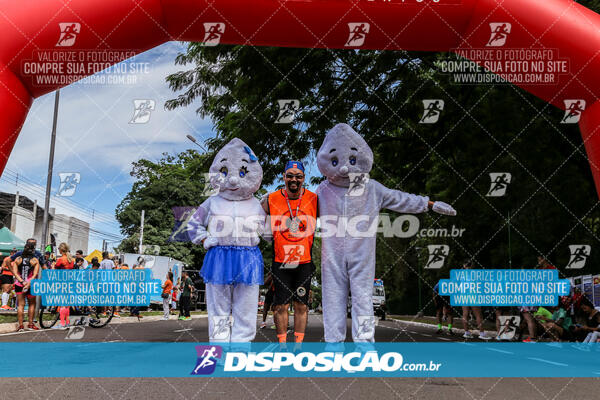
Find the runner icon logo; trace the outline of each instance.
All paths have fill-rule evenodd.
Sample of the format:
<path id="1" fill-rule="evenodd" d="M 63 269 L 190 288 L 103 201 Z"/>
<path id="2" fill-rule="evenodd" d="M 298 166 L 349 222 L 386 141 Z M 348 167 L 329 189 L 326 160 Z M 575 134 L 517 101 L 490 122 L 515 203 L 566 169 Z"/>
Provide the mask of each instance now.
<path id="1" fill-rule="evenodd" d="M 490 188 L 486 195 L 488 197 L 500 197 L 505 196 L 508 185 L 511 181 L 511 173 L 489 173 L 491 182 Z"/>
<path id="2" fill-rule="evenodd" d="M 444 101 L 440 99 L 427 99 L 423 100 L 424 111 L 422 117 L 418 123 L 425 124 L 433 124 L 438 122 L 439 118 L 444 107 Z"/>
<path id="3" fill-rule="evenodd" d="M 134 112 L 133 116 L 129 122 L 131 124 L 143 124 L 148 123 L 151 115 L 151 112 L 155 110 L 155 100 L 147 99 L 137 99 L 133 100 L 134 106 Z"/>
<path id="4" fill-rule="evenodd" d="M 349 34 L 347 42 L 345 43 L 345 47 L 359 47 L 363 45 L 367 34 L 369 33 L 370 28 L 370 24 L 365 22 L 360 22 L 356 23 L 348 23 L 349 30 Z"/>
<path id="5" fill-rule="evenodd" d="M 498 338 L 502 340 L 511 340 L 514 338 L 516 331 L 520 324 L 520 320 L 521 320 L 520 316 L 498 316 L 500 324 L 500 329 L 498 333 Z"/>
<path id="6" fill-rule="evenodd" d="M 283 245 L 284 253 L 284 259 L 281 265 L 280 269 L 293 269 L 298 267 L 301 257 L 304 253 L 305 250 L 304 245 Z"/>
<path id="7" fill-rule="evenodd" d="M 568 100 L 564 100 L 565 108 L 565 113 L 561 122 L 563 124 L 575 124 L 579 122 L 582 113 L 585 109 L 586 105 L 586 101 L 582 99 L 570 99 Z"/>
<path id="8" fill-rule="evenodd" d="M 303 287 L 301 286 L 297 288 L 296 292 L 299 297 L 301 297 L 305 296 L 306 292 L 306 289 Z"/>
<path id="9" fill-rule="evenodd" d="M 580 269 L 584 267 L 588 257 L 589 257 L 591 250 L 591 245 L 569 245 L 570 255 L 570 259 L 565 269 Z"/>
<path id="10" fill-rule="evenodd" d="M 185 207 L 172 207 L 173 212 L 175 221 L 173 231 L 173 232 L 167 241 L 172 242 L 185 242 L 190 241 L 191 234 L 195 233 L 190 231 L 192 230 L 189 223 L 190 220 L 195 213 L 197 208 L 187 206 Z"/>
<path id="11" fill-rule="evenodd" d="M 357 334 L 357 339 L 364 340 L 369 340 L 373 338 L 376 325 L 378 321 L 376 317 L 372 316 L 358 316 L 358 322 L 359 328 Z"/>
<path id="12" fill-rule="evenodd" d="M 212 331 L 210 337 L 211 340 L 216 340 L 229 341 L 230 335 L 230 328 L 232 324 L 232 316 L 212 316 Z"/>
<path id="13" fill-rule="evenodd" d="M 491 31 L 490 37 L 485 47 L 500 47 L 504 46 L 509 35 L 511 31 L 511 23 L 503 22 L 499 23 L 489 23 Z"/>
<path id="14" fill-rule="evenodd" d="M 211 374 L 215 371 L 217 360 L 221 358 L 223 354 L 222 347 L 214 345 L 213 346 L 203 345 L 201 346 L 196 346 L 196 350 L 198 356 L 196 365 L 194 369 L 191 373 L 191 375 L 207 375 Z"/>
<path id="15" fill-rule="evenodd" d="M 85 331 L 85 328 L 82 326 L 70 326 L 69 329 L 65 338 L 67 340 L 79 340 L 83 339 Z"/>
<path id="16" fill-rule="evenodd" d="M 348 176 L 349 176 L 350 184 L 347 191 L 346 196 L 362 196 L 364 193 L 367 184 L 369 180 L 369 173 L 349 173 Z"/>
<path id="17" fill-rule="evenodd" d="M 77 36 L 81 31 L 81 27 L 80 23 L 67 22 L 69 23 L 59 23 L 60 33 L 59 39 L 55 46 L 56 47 L 70 47 L 74 45 Z"/>
<path id="18" fill-rule="evenodd" d="M 300 104 L 299 100 L 295 99 L 278 99 L 279 113 L 275 123 L 282 124 L 292 123 L 294 120 L 299 109 L 299 104 Z"/>
<path id="19" fill-rule="evenodd" d="M 444 265 L 445 259 L 449 253 L 449 245 L 427 245 L 429 255 L 427 263 L 424 268 L 427 269 L 440 269 Z"/>
<path id="20" fill-rule="evenodd" d="M 80 182 L 81 178 L 80 177 L 80 173 L 72 172 L 67 173 L 59 173 L 60 184 L 57 192 L 57 196 L 66 197 L 70 197 L 75 193 L 77 186 Z"/>
<path id="21" fill-rule="evenodd" d="M 219 22 L 214 23 L 204 23 L 205 34 L 204 38 L 202 42 L 204 46 L 215 46 L 219 44 L 221 37 L 224 33 L 225 29 L 225 23 Z"/>

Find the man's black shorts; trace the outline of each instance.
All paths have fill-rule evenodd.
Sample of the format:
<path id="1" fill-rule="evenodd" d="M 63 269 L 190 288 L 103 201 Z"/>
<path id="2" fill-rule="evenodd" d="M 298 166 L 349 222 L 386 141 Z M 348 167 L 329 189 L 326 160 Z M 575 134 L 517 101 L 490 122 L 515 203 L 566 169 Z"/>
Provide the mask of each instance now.
<path id="1" fill-rule="evenodd" d="M 13 284 L 14 280 L 14 277 L 11 275 L 2 274 L 1 276 L 0 274 L 0 284 Z"/>
<path id="2" fill-rule="evenodd" d="M 281 269 L 281 263 L 274 262 L 272 268 L 272 273 L 274 280 L 275 288 L 275 292 L 273 304 L 276 305 L 289 304 L 293 301 L 300 302 L 304 304 L 308 304 L 308 300 L 311 281 L 315 268 L 312 262 L 300 264 L 294 269 Z"/>
<path id="3" fill-rule="evenodd" d="M 267 304 L 271 304 L 273 303 L 274 295 L 275 291 L 273 290 L 268 290 L 266 294 L 265 293 L 265 298 L 264 303 Z"/>

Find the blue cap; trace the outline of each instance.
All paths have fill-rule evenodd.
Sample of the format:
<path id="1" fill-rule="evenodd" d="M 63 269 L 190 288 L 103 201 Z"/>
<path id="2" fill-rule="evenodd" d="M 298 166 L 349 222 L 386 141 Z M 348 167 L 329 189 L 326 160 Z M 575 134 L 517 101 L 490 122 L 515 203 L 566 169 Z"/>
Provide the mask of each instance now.
<path id="1" fill-rule="evenodd" d="M 301 170 L 304 174 L 305 170 L 304 165 L 299 161 L 288 161 L 286 164 L 284 172 L 291 168 L 297 168 Z"/>

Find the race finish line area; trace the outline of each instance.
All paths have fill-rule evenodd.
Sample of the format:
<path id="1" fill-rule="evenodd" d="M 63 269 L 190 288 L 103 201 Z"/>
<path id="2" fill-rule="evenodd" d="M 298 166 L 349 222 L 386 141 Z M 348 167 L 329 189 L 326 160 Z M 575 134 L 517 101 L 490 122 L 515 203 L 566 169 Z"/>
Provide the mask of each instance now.
<path id="1" fill-rule="evenodd" d="M 363 399 L 367 398 L 454 399 L 595 399 L 600 391 L 600 75 L 600 0 L 0 0 L 0 269 L 0 354 L 6 359 L 0 396 L 89 398 L 291 398 Z"/>

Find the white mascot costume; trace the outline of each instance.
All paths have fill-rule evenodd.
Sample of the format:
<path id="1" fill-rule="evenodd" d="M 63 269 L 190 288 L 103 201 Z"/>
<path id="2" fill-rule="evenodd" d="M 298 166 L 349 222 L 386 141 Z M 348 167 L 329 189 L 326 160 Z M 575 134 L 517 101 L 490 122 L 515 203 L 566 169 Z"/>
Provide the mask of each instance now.
<path id="1" fill-rule="evenodd" d="M 190 240 L 197 244 L 202 243 L 207 250 L 200 273 L 206 284 L 206 299 L 209 322 L 209 341 L 214 342 L 250 342 L 256 337 L 256 315 L 258 307 L 259 286 L 263 283 L 263 261 L 261 253 L 257 246 L 260 240 L 259 235 L 263 233 L 266 216 L 259 202 L 253 195 L 261 185 L 263 173 L 261 166 L 251 149 L 240 139 L 234 138 L 217 153 L 210 168 L 210 180 L 212 187 L 219 192 L 210 197 L 199 206 L 189 223 Z"/>
<path id="2" fill-rule="evenodd" d="M 364 139 L 347 124 L 338 124 L 329 131 L 317 155 L 318 169 L 327 178 L 317 187 L 319 215 L 321 220 L 322 246 L 321 258 L 323 317 L 326 343 L 343 342 L 346 337 L 346 322 L 348 295 L 352 297 L 352 337 L 355 342 L 374 342 L 375 320 L 373 313 L 372 296 L 375 274 L 376 231 L 380 209 L 387 209 L 404 213 L 422 213 L 428 211 L 429 198 L 387 188 L 378 182 L 367 178 L 373 163 L 373 153 Z M 455 215 L 456 211 L 446 203 L 434 202 L 431 209 L 441 214 Z"/>

